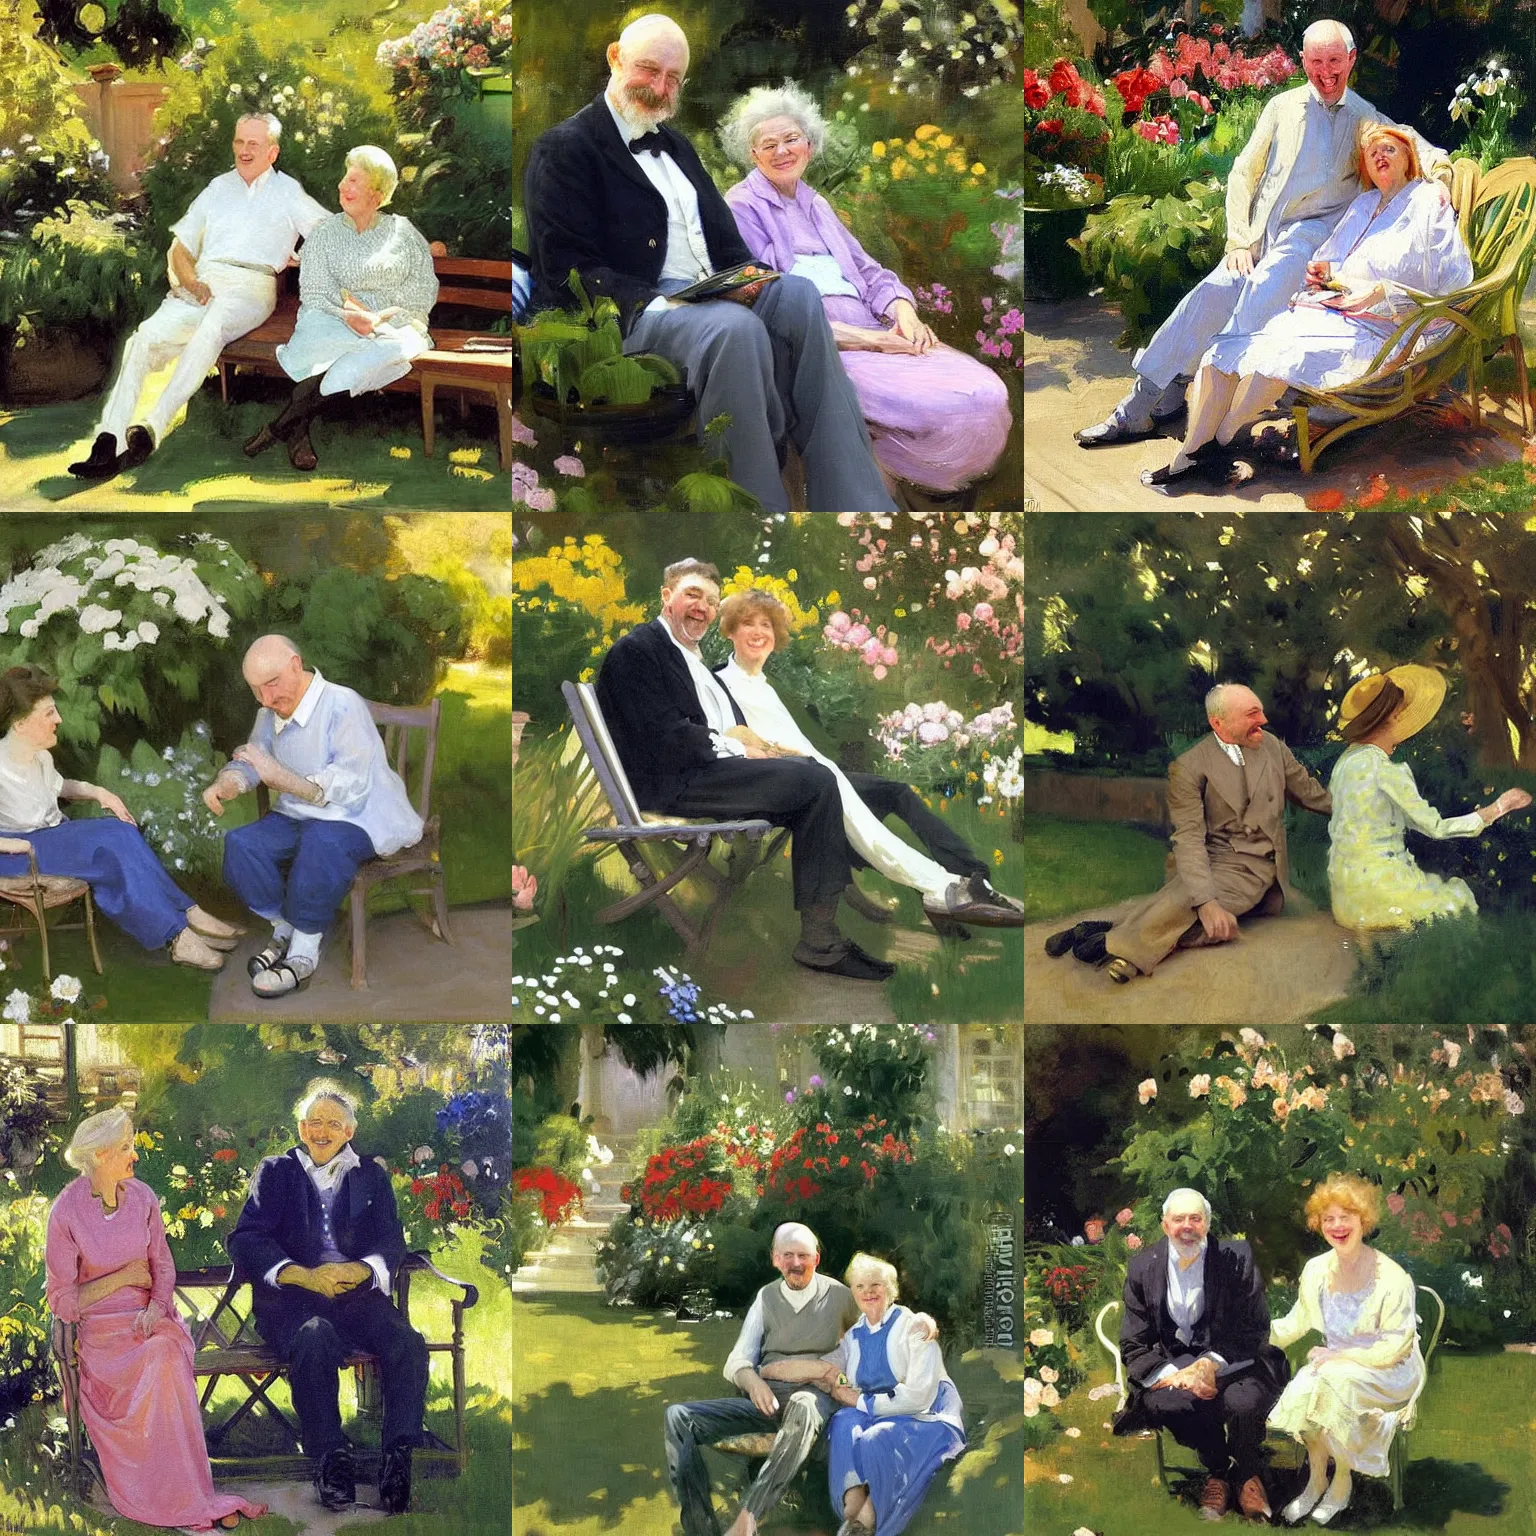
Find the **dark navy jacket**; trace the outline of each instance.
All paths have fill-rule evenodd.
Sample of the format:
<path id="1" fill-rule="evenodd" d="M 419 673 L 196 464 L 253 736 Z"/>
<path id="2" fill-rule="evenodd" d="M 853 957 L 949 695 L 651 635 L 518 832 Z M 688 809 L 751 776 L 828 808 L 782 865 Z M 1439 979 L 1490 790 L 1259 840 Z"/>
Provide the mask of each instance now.
<path id="1" fill-rule="evenodd" d="M 250 1281 L 257 1315 L 283 1301 L 284 1288 L 264 1283 L 263 1276 L 284 1259 L 311 1269 L 321 1263 L 321 1200 L 294 1147 L 284 1154 L 264 1159 L 253 1176 L 251 1192 L 226 1245 L 239 1272 Z M 332 1212 L 335 1244 L 349 1260 L 361 1260 L 374 1253 L 384 1258 L 392 1277 L 407 1254 L 389 1175 L 368 1157 L 360 1165 L 341 1178 Z"/>
<path id="2" fill-rule="evenodd" d="M 638 314 L 659 294 L 658 283 L 667 248 L 667 205 L 629 150 L 601 93 L 593 102 L 542 135 L 532 147 L 525 175 L 525 203 L 534 278 L 533 309 L 567 308 L 577 302 L 567 285 L 569 270 L 577 268 L 589 299 L 612 297 L 620 306 L 620 328 L 627 336 Z M 667 151 L 698 193 L 700 222 L 716 272 L 752 259 L 730 211 L 689 141 L 668 123 L 658 127 Z"/>

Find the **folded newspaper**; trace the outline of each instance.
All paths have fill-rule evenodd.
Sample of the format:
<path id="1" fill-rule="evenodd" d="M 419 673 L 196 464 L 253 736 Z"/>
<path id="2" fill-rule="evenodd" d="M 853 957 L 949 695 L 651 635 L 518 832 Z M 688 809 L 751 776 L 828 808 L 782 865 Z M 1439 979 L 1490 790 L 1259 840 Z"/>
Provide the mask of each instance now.
<path id="1" fill-rule="evenodd" d="M 774 280 L 780 277 L 781 273 L 757 263 L 748 262 L 711 275 L 681 290 L 667 295 L 670 300 L 685 302 L 699 302 L 722 297 L 741 288 Z"/>

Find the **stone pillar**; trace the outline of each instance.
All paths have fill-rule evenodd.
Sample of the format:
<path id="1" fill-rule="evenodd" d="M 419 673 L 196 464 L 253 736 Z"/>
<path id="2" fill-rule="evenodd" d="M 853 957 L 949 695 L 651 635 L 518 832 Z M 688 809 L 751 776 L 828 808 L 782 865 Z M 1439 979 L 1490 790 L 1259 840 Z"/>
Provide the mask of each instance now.
<path id="1" fill-rule="evenodd" d="M 962 1121 L 963 1108 L 959 1090 L 961 1071 L 959 1028 L 957 1023 L 932 1025 L 940 1039 L 933 1058 L 932 1081 L 938 1117 L 941 1126 L 952 1134 L 966 1129 Z"/>

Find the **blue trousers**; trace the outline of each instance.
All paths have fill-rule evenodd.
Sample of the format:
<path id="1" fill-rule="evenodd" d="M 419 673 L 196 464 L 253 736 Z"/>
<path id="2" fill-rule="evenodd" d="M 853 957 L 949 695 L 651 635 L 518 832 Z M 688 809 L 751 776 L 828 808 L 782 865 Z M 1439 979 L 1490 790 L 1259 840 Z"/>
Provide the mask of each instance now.
<path id="1" fill-rule="evenodd" d="M 89 882 L 97 909 L 147 949 L 166 946 L 187 924 L 186 914 L 195 901 L 175 885 L 137 827 L 108 816 L 63 823 L 23 834 L 33 844 L 40 873 L 78 878 Z M 29 872 L 25 855 L 0 855 L 0 877 L 24 876 Z"/>
<path id="2" fill-rule="evenodd" d="M 376 856 L 371 840 L 359 826 L 344 822 L 293 818 L 274 811 L 228 833 L 224 843 L 223 878 L 250 911 L 270 921 L 281 915 L 300 932 L 322 932 L 328 928 L 360 865 Z"/>
<path id="3" fill-rule="evenodd" d="M 889 512 L 896 510 L 880 476 L 857 394 L 842 365 L 816 286 L 804 278 L 787 275 L 769 284 L 750 306 L 723 299 L 640 314 L 624 343 L 626 353 L 654 352 L 678 364 L 696 397 L 699 432 L 720 413 L 732 418 L 723 438 L 731 478 L 757 498 L 767 512 L 788 511 L 777 447 L 787 436 L 804 460 L 808 510 Z M 660 284 L 665 293 L 688 285 L 677 279 Z"/>
<path id="4" fill-rule="evenodd" d="M 841 1407 L 833 1417 L 829 1431 L 829 1491 L 835 1516 L 841 1520 L 846 1487 L 866 1484 L 875 1510 L 877 1536 L 899 1536 L 910 1522 L 939 1467 L 964 1449 L 964 1437 L 949 1423 L 906 1416 L 876 1417 L 854 1407 Z M 947 1383 L 940 1391 L 954 1392 Z"/>

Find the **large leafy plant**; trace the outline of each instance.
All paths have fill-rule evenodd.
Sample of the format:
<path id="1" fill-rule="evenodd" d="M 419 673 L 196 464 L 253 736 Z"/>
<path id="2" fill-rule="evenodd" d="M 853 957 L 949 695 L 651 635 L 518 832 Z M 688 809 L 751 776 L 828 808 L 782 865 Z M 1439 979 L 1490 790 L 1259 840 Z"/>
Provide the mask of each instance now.
<path id="1" fill-rule="evenodd" d="M 119 218 L 98 213 L 82 201 L 72 199 L 63 215 L 38 219 L 28 240 L 9 247 L 0 261 L 0 329 L 13 329 L 18 346 L 34 334 L 66 327 L 78 327 L 109 336 L 135 317 L 143 282 L 138 249 L 129 238 Z"/>

